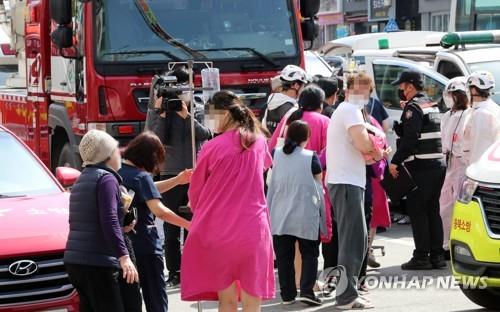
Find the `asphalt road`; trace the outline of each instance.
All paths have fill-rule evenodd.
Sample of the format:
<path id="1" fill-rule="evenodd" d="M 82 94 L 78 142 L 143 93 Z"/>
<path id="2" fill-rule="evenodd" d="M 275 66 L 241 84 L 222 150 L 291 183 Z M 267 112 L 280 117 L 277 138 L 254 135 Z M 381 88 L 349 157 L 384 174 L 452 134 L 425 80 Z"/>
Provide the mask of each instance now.
<path id="1" fill-rule="evenodd" d="M 374 245 L 385 245 L 386 255 L 382 258 L 379 251 L 377 259 L 382 263 L 380 269 L 371 269 L 368 273 L 370 277 L 367 282 L 371 288 L 366 296 L 376 307 L 370 311 L 440 311 L 453 311 L 457 312 L 488 311 L 472 303 L 456 288 L 443 286 L 452 285 L 450 278 L 450 268 L 442 270 L 418 271 L 401 271 L 400 264 L 409 260 L 413 247 L 410 225 L 395 225 L 385 233 L 378 234 Z M 291 311 L 337 311 L 334 307 L 335 298 L 325 298 L 322 306 L 311 308 L 299 302 L 289 306 L 282 306 L 279 297 L 279 288 L 277 288 L 278 299 L 263 303 L 262 311 L 268 312 Z M 169 301 L 169 311 L 197 311 L 197 303 L 189 302 L 181 302 L 180 297 L 180 289 L 172 289 L 168 291 Z M 202 302 L 203 311 L 217 311 L 217 304 L 212 302 Z M 390 281 L 396 281 L 396 277 L 399 283 L 386 284 Z M 322 259 L 320 259 L 320 268 L 322 268 Z M 402 281 L 406 281 L 404 288 Z M 391 285 L 388 290 L 386 285 Z"/>

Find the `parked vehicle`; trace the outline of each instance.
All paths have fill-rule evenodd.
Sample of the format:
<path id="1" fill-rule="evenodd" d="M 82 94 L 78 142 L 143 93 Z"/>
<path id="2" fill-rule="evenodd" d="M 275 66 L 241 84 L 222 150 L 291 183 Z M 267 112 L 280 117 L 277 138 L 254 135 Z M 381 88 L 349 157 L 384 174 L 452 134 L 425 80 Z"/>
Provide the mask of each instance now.
<path id="1" fill-rule="evenodd" d="M 80 173 L 72 168 L 58 168 L 57 173 L 58 181 L 36 155 L 18 138 L 11 132 L 0 125 L 0 277 L 0 312 L 23 311 L 43 311 L 57 309 L 57 311 L 78 311 L 78 296 L 65 271 L 63 260 L 63 255 L 69 230 L 68 217 L 69 195 L 62 186 L 68 187 L 74 183 Z"/>
<path id="2" fill-rule="evenodd" d="M 454 208 L 450 240 L 450 246 L 453 274 L 458 281 L 463 293 L 473 302 L 486 308 L 496 311 L 500 310 L 500 182 L 500 140 L 486 151 L 480 160 L 468 167 L 466 173 L 467 179 L 463 184 L 458 200 Z"/>
<path id="3" fill-rule="evenodd" d="M 94 1 L 62 0 L 10 0 L 11 15 L 19 61 L 19 77 L 24 79 L 23 86 L 16 85 L 17 89 L 0 89 L 0 110 L 4 116 L 0 122 L 13 131 L 52 169 L 62 165 L 80 168 L 81 160 L 78 153 L 78 145 L 83 135 L 90 129 L 106 130 L 124 146 L 143 129 L 149 97 L 149 89 L 153 74 L 162 73 L 175 63 L 191 60 L 210 63 L 220 70 L 221 87 L 242 95 L 258 115 L 264 107 L 266 96 L 270 91 L 270 79 L 289 63 L 304 67 L 303 40 L 310 41 L 316 37 L 318 27 L 313 16 L 319 11 L 319 0 L 286 0 L 186 1 L 135 1 Z M 206 64 L 196 64 L 195 85 L 201 86 L 200 70 Z"/>
<path id="4" fill-rule="evenodd" d="M 390 49 L 421 46 L 430 46 L 439 45 L 440 39 L 445 34 L 441 32 L 425 31 L 415 31 L 407 32 L 403 31 L 401 32 L 392 32 L 388 33 L 384 32 L 355 35 L 333 40 L 327 43 L 318 50 L 319 53 L 326 56 L 340 56 L 349 59 L 356 50 L 367 50 Z M 409 40 L 409 36 L 411 36 L 411 40 Z"/>
<path id="5" fill-rule="evenodd" d="M 442 36 L 440 40 L 440 46 L 425 47 L 421 46 L 417 46 L 408 48 L 388 49 L 363 49 L 357 50 L 352 53 L 352 59 L 359 65 L 370 63 L 370 59 L 391 58 L 411 60 L 433 68 L 437 72 L 450 79 L 459 76 L 467 76 L 476 71 L 485 70 L 491 72 L 496 79 L 500 79 L 500 31 L 487 31 L 481 32 L 465 32 L 449 33 Z M 494 91 L 493 99 L 500 104 L 500 85 Z"/>
<path id="6" fill-rule="evenodd" d="M 438 32 L 427 36 L 425 40 L 429 42 L 439 38 L 440 45 L 423 45 L 411 47 L 382 49 L 378 48 L 367 49 L 358 45 L 352 45 L 359 48 L 353 50 L 347 62 L 354 68 L 366 70 L 375 81 L 375 94 L 385 105 L 392 121 L 399 120 L 402 110 L 396 88 L 389 84 L 405 69 L 417 70 L 423 74 L 425 90 L 436 102 L 441 100 L 443 87 L 449 79 L 459 76 L 467 76 L 475 71 L 482 70 L 490 71 L 500 81 L 500 38 L 500 31 L 485 31 L 483 32 L 468 32 L 443 34 Z M 500 85 L 494 91 L 493 100 L 500 104 Z M 393 133 L 389 133 L 388 139 L 394 150 L 395 138 Z M 441 37 L 436 37 L 438 33 Z"/>
<path id="7" fill-rule="evenodd" d="M 434 101 L 439 102 L 442 98 L 442 92 L 446 84 L 449 79 L 438 73 L 428 66 L 409 60 L 394 58 L 375 57 L 373 58 L 366 58 L 366 63 L 362 66 L 372 78 L 375 84 L 374 95 L 383 103 L 387 110 L 390 120 L 391 125 L 396 121 L 400 121 L 402 110 L 400 103 L 400 99 L 398 93 L 398 86 L 391 85 L 391 82 L 395 81 L 402 71 L 409 70 L 417 71 L 422 73 L 425 88 L 424 90 Z M 388 141 L 394 153 L 396 150 L 396 135 L 392 129 L 388 133 Z"/>
<path id="8" fill-rule="evenodd" d="M 308 75 L 313 76 L 320 75 L 324 77 L 331 77 L 334 73 L 333 69 L 317 52 L 311 51 L 304 51 L 305 59 L 305 69 Z"/>

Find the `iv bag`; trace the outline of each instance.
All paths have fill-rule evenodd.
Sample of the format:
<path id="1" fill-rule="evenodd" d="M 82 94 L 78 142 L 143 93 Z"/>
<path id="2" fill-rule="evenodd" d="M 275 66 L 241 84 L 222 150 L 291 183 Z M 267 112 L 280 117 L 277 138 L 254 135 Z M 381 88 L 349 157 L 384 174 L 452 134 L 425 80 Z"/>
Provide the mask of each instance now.
<path id="1" fill-rule="evenodd" d="M 203 90 L 203 97 L 205 102 L 207 102 L 216 92 L 220 91 L 220 82 L 219 69 L 217 68 L 205 68 L 201 70 L 202 82 L 202 87 L 205 88 L 209 88 L 212 90 Z"/>

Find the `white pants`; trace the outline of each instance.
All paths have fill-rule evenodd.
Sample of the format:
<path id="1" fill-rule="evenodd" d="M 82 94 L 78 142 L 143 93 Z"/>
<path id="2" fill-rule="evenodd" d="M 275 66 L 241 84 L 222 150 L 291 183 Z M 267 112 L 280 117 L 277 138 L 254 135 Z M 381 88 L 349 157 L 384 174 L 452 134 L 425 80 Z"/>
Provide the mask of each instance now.
<path id="1" fill-rule="evenodd" d="M 443 239 L 443 248 L 448 251 L 449 245 L 452 218 L 454 205 L 458 197 L 460 189 L 465 177 L 466 165 L 463 163 L 464 159 L 452 156 L 450 163 L 447 169 L 445 180 L 442 189 L 440 199 L 440 213 L 443 225 L 443 230 L 444 234 Z"/>

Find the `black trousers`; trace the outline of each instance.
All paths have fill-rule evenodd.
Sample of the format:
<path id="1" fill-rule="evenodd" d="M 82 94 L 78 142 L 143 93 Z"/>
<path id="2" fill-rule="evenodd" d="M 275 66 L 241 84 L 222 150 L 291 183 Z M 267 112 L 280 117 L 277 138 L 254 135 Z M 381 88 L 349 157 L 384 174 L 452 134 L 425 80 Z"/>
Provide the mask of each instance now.
<path id="1" fill-rule="evenodd" d="M 93 266 L 72 264 L 65 264 L 69 279 L 76 289 L 80 298 L 80 312 L 106 312 L 110 311 L 119 312 L 126 312 L 123 305 L 121 291 L 120 293 L 119 273 L 118 268 Z"/>
<path id="2" fill-rule="evenodd" d="M 119 281 L 123 304 L 125 312 L 142 312 L 142 296 L 140 291 L 140 287 L 139 283 L 128 284 L 124 278 L 123 280 L 123 272 L 121 269 L 119 272 Z M 131 240 L 128 234 L 124 234 L 125 243 L 129 252 L 130 257 L 137 269 L 137 264 Z"/>
<path id="3" fill-rule="evenodd" d="M 332 268 L 338 266 L 338 236 L 337 225 L 335 221 L 332 221 L 332 238 L 330 242 L 326 243 L 322 243 L 322 253 L 324 260 L 324 269 Z M 334 220 L 333 216 L 333 208 L 332 211 L 332 220 Z"/>
<path id="4" fill-rule="evenodd" d="M 165 241 L 165 251 L 166 267 L 170 274 L 176 273 L 180 271 L 181 262 L 180 239 L 180 228 L 174 225 L 168 223 L 164 223 Z M 179 207 L 188 204 L 188 194 L 189 185 L 179 185 L 168 191 L 163 194 L 163 202 L 170 210 L 179 215 Z M 171 178 L 176 176 L 161 176 L 162 180 Z M 182 215 L 182 216 L 190 220 L 190 216 Z M 185 231 L 184 239 L 186 239 L 188 231 Z"/>
<path id="5" fill-rule="evenodd" d="M 295 255 L 295 244 L 298 240 L 302 261 L 302 268 L 300 286 L 301 295 L 314 295 L 313 289 L 316 283 L 318 267 L 319 247 L 320 242 L 319 239 L 315 241 L 302 239 L 294 236 L 286 235 L 279 236 L 274 234 L 273 238 L 274 248 L 277 260 L 278 272 L 282 301 L 290 301 L 295 299 L 297 295 L 297 291 L 295 281 L 294 259 Z"/>
<path id="6" fill-rule="evenodd" d="M 373 191 L 371 185 L 371 176 L 367 175 L 367 181 L 365 189 L 365 204 L 364 202 L 365 219 L 368 233 L 369 233 L 371 220 L 373 211 Z M 362 285 L 367 273 L 367 268 L 368 256 L 370 252 L 370 248 L 369 247 L 363 261 L 359 277 L 361 281 Z"/>
<path id="7" fill-rule="evenodd" d="M 164 272 L 164 260 L 162 255 L 148 255 L 136 254 L 137 265 L 143 297 L 147 312 L 168 312 L 168 302 Z"/>
<path id="8" fill-rule="evenodd" d="M 443 232 L 442 221 L 440 215 L 440 208 L 439 201 L 442 187 L 446 172 L 445 166 L 439 162 L 431 162 L 426 169 L 421 167 L 417 168 L 407 167 L 415 182 L 418 188 L 407 196 L 407 210 L 410 218 L 415 246 L 413 254 L 414 258 L 424 259 L 428 258 L 430 253 L 431 259 L 441 256 L 443 253 L 442 244 L 443 246 Z"/>

